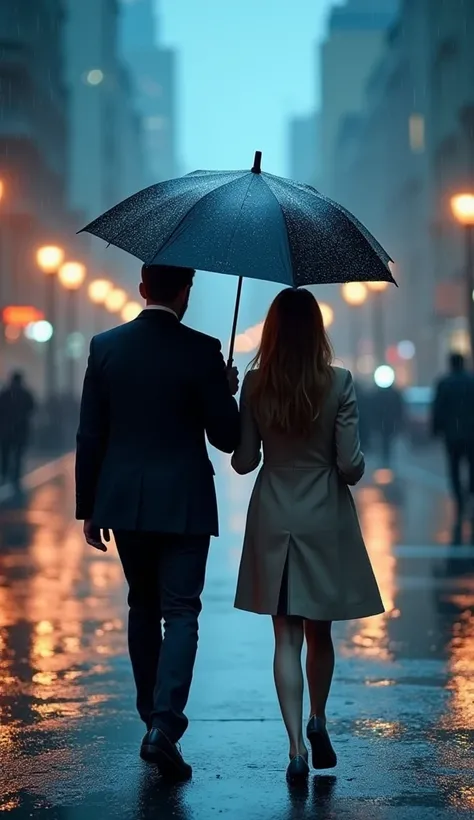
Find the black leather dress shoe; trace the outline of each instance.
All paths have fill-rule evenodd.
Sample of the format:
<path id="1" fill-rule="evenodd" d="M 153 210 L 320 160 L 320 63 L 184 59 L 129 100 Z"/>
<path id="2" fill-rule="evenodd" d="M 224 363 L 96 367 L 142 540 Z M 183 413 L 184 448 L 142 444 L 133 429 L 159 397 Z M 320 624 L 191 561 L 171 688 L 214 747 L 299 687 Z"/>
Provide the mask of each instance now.
<path id="1" fill-rule="evenodd" d="M 337 764 L 337 757 L 330 740 L 326 727 L 326 722 L 323 718 L 313 717 L 308 722 L 306 734 L 311 746 L 312 752 L 312 764 L 314 769 L 325 769 L 334 768 Z"/>
<path id="2" fill-rule="evenodd" d="M 307 757 L 302 755 L 297 755 L 291 759 L 287 769 L 286 775 L 288 782 L 293 783 L 304 781 L 309 776 L 309 767 Z"/>
<path id="3" fill-rule="evenodd" d="M 145 736 L 142 741 L 140 754 L 142 758 L 148 762 L 156 764 L 160 772 L 165 779 L 176 782 L 189 780 L 192 775 L 192 769 L 190 765 L 186 763 L 177 744 L 172 743 L 161 729 L 152 728 Z"/>

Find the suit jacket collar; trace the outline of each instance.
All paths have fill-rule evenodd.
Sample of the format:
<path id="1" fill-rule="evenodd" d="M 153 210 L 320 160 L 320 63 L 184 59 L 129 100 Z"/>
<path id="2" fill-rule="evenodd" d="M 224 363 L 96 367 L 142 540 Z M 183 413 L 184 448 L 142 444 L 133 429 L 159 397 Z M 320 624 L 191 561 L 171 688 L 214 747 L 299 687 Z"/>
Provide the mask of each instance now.
<path id="1" fill-rule="evenodd" d="M 169 323 L 179 323 L 179 319 L 173 312 L 161 310 L 155 310 L 145 309 L 138 315 L 137 320 L 158 321 Z"/>

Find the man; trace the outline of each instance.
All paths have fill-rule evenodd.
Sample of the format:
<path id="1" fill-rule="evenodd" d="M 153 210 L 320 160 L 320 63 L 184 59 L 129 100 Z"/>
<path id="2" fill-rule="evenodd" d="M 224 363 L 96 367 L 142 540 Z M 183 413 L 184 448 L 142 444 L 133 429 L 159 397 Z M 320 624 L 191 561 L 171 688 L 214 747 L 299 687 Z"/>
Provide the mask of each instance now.
<path id="1" fill-rule="evenodd" d="M 237 369 L 226 370 L 219 341 L 180 324 L 188 304 L 194 273 L 192 269 L 143 265 L 140 292 L 147 306 L 137 319 L 92 339 L 82 398 L 76 460 L 76 517 L 84 522 L 85 540 L 96 549 L 107 550 L 99 531 L 107 542 L 112 528 L 129 589 L 129 648 L 137 692 L 137 709 L 148 730 L 141 745 L 142 758 L 157 763 L 163 775 L 176 780 L 188 779 L 192 772 L 176 745 L 189 724 L 184 712 L 189 694 L 198 641 L 198 622 L 210 537 L 218 535 L 217 509 L 212 465 L 208 456 L 205 437 L 219 450 L 231 454 L 239 442 L 239 414 L 234 396 L 238 390 Z"/>
<path id="2" fill-rule="evenodd" d="M 376 387 L 372 399 L 372 414 L 374 429 L 379 436 L 383 466 L 388 468 L 392 466 L 392 458 L 394 442 L 402 430 L 403 422 L 403 402 L 401 394 L 397 387 L 393 385 L 386 388 Z"/>
<path id="3" fill-rule="evenodd" d="M 474 376 L 466 371 L 464 357 L 459 353 L 452 353 L 449 358 L 449 373 L 438 381 L 436 388 L 432 411 L 432 431 L 434 436 L 442 438 L 446 449 L 450 482 L 456 508 L 456 515 L 453 533 L 453 544 L 460 544 L 462 540 L 462 529 L 465 510 L 466 496 L 462 486 L 461 475 L 462 464 L 465 460 L 469 469 L 469 494 L 474 500 Z M 474 516 L 471 524 L 474 530 Z"/>
<path id="4" fill-rule="evenodd" d="M 20 492 L 24 457 L 30 433 L 32 419 L 35 408 L 35 402 L 31 393 L 25 386 L 23 374 L 18 371 L 12 374 L 9 384 L 0 392 L 0 437 L 2 482 L 11 482 L 16 491 Z"/>

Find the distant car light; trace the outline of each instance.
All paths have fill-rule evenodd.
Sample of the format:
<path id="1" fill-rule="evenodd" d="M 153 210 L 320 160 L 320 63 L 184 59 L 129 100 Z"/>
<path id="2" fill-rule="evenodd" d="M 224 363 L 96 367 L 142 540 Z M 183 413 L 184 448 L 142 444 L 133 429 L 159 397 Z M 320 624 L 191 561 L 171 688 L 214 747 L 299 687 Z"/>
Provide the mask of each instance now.
<path id="1" fill-rule="evenodd" d="M 53 335 L 53 327 L 51 323 L 45 320 L 31 323 L 25 328 L 25 335 L 29 340 L 38 342 L 39 343 L 45 343 L 49 341 Z"/>
<path id="2" fill-rule="evenodd" d="M 392 367 L 385 365 L 381 365 L 375 370 L 374 375 L 374 381 L 377 386 L 381 388 L 388 388 L 394 384 L 395 378 L 395 373 Z"/>
<path id="3" fill-rule="evenodd" d="M 400 358 L 407 361 L 413 359 L 415 355 L 415 346 L 412 341 L 404 340 L 399 343 L 397 347 L 397 351 Z"/>

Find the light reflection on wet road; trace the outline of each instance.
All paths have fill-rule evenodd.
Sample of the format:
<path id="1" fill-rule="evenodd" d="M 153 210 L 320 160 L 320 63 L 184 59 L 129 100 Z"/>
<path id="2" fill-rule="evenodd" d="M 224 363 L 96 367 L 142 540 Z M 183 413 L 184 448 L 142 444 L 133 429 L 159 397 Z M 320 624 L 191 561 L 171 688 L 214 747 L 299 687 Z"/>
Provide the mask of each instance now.
<path id="1" fill-rule="evenodd" d="M 182 745 L 196 772 L 192 783 L 180 789 L 164 789 L 156 773 L 138 758 L 141 727 L 134 713 L 133 690 L 126 647 L 126 612 L 122 573 L 113 547 L 106 556 L 84 547 L 80 527 L 72 519 L 73 484 L 71 462 L 56 468 L 57 480 L 32 479 L 32 494 L 22 509 L 8 502 L 0 509 L 0 810 L 20 817 L 137 818 L 153 817 L 203 820 L 216 815 L 283 820 L 308 816 L 364 818 L 446 818 L 466 816 L 474 810 L 474 779 L 471 749 L 474 736 L 474 549 L 449 547 L 449 508 L 441 489 L 444 482 L 404 463 L 396 481 L 385 471 L 372 470 L 356 494 L 366 540 L 388 614 L 335 627 L 338 661 L 329 714 L 340 763 L 332 775 L 313 778 L 306 792 L 289 793 L 284 780 L 287 750 L 271 680 L 272 635 L 269 620 L 231 609 L 248 496 L 252 481 L 235 477 L 223 458 L 219 472 L 223 537 L 213 544 L 201 625 L 201 642 L 189 712 L 191 725 Z"/>

